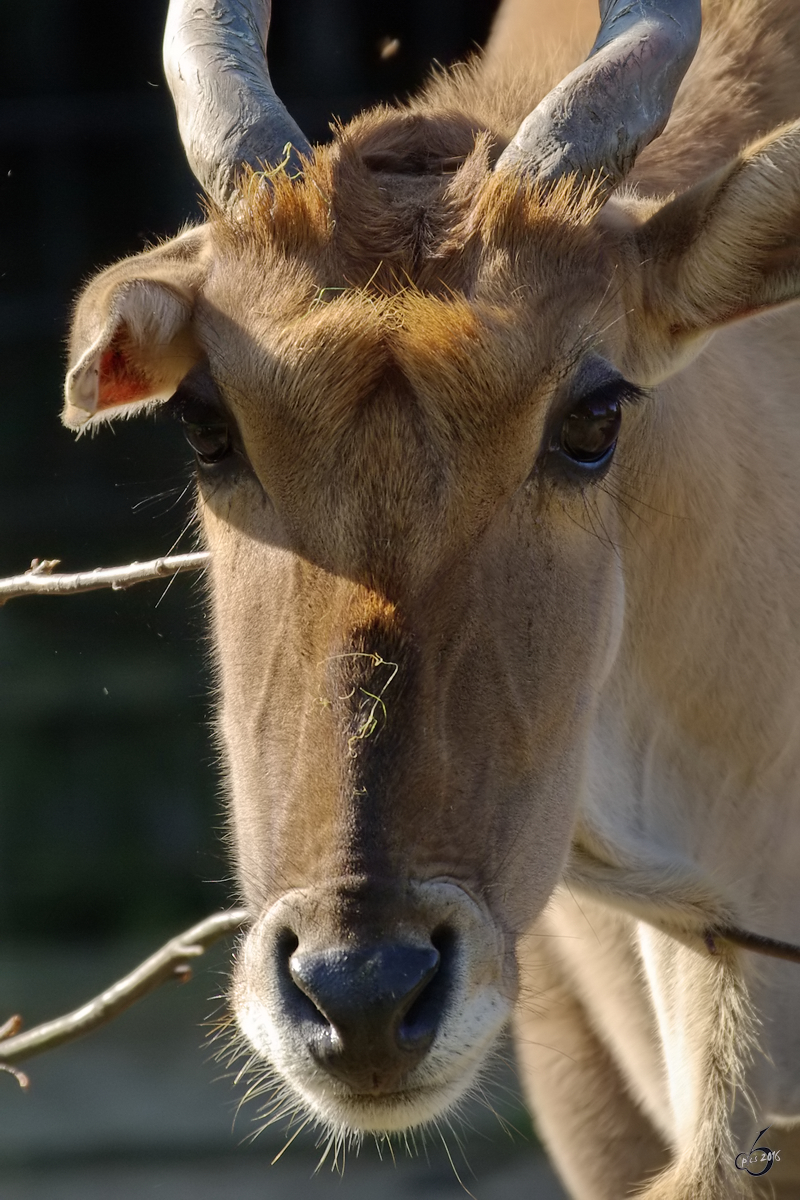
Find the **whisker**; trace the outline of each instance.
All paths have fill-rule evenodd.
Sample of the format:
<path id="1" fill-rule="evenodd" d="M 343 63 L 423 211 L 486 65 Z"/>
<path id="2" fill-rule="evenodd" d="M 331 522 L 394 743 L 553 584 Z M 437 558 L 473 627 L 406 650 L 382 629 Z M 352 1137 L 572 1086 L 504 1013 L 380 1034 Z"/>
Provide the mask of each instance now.
<path id="1" fill-rule="evenodd" d="M 270 1165 L 274 1166 L 293 1143 L 300 1134 L 308 1125 L 313 1118 L 307 1117 L 291 1137 L 284 1145 L 277 1155 L 272 1159 Z"/>
<path id="2" fill-rule="evenodd" d="M 453 1159 L 445 1137 L 443 1131 L 439 1128 L 437 1122 L 437 1131 L 440 1137 L 449 1162 L 454 1175 L 458 1183 L 466 1194 L 472 1200 L 476 1200 L 476 1198 L 463 1181 L 460 1175 Z"/>

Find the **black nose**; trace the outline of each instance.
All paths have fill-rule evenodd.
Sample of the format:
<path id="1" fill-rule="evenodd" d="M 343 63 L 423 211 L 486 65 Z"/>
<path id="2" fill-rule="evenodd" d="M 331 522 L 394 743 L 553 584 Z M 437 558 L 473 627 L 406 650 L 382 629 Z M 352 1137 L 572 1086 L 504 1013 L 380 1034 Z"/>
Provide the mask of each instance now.
<path id="1" fill-rule="evenodd" d="M 423 947 L 394 943 L 380 943 L 368 946 L 305 952 L 297 948 L 288 962 L 291 979 L 307 1000 L 299 1005 L 289 1004 L 301 1021 L 305 1038 L 314 1059 L 360 1094 L 396 1090 L 405 1074 L 424 1057 L 435 1035 L 441 1006 L 439 990 L 431 986 L 440 969 L 440 953 L 432 944 Z"/>

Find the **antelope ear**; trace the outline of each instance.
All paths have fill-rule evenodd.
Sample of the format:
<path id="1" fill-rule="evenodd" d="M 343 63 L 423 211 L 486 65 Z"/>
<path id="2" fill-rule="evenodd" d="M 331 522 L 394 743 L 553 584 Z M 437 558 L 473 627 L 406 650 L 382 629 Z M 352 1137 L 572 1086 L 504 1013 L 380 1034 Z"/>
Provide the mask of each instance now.
<path id="1" fill-rule="evenodd" d="M 68 427 L 78 428 L 120 415 L 129 415 L 146 405 L 168 399 L 201 355 L 191 324 L 195 301 L 207 271 L 210 252 L 207 226 L 191 230 L 158 248 L 127 259 L 101 272 L 87 287 L 76 304 L 70 340 L 70 367 L 66 381 L 62 420 Z"/>
<path id="2" fill-rule="evenodd" d="M 642 345 L 656 348 L 662 377 L 684 361 L 713 329 L 800 297 L 800 122 L 793 123 L 754 144 L 726 167 L 660 208 L 636 233 L 638 258 L 643 270 L 643 327 L 633 332 Z"/>

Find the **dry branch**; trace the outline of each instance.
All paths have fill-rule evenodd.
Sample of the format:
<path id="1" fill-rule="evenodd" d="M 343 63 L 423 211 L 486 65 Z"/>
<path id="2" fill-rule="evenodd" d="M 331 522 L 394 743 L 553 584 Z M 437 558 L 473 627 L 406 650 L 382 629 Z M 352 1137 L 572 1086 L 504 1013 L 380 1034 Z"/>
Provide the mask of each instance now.
<path id="1" fill-rule="evenodd" d="M 0 580 L 0 606 L 10 599 L 26 595 L 62 595 L 108 588 L 120 590 L 142 582 L 168 577 L 180 572 L 199 569 L 207 565 L 210 557 L 208 552 L 196 552 L 160 558 L 143 563 L 135 562 L 124 566 L 112 568 L 99 568 L 89 571 L 74 573 L 53 573 L 60 560 L 33 560 L 30 570 L 20 575 Z"/>
<path id="2" fill-rule="evenodd" d="M 17 1033 L 21 1023 L 20 1017 L 13 1017 L 0 1028 L 0 1069 L 13 1073 L 24 1088 L 29 1081 L 13 1064 L 75 1039 L 110 1021 L 142 997 L 173 977 L 184 983 L 191 977 L 190 960 L 203 954 L 206 949 L 221 937 L 236 932 L 246 923 L 248 916 L 245 910 L 235 909 L 213 915 L 173 938 L 126 976 L 81 1007 L 59 1018 L 42 1024 L 24 1033 Z"/>

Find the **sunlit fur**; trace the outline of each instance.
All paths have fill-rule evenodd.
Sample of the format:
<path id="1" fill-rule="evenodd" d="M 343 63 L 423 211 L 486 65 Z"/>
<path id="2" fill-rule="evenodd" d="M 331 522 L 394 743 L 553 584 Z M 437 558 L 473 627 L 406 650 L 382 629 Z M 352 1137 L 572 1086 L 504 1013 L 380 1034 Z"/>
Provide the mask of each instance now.
<path id="1" fill-rule="evenodd" d="M 795 965 L 759 959 L 706 937 L 727 923 L 800 944 L 797 892 L 800 663 L 798 308 L 800 274 L 800 10 L 794 0 L 709 0 L 703 42 L 665 130 L 610 201 L 568 179 L 549 191 L 492 169 L 520 120 L 586 49 L 589 1 L 507 0 L 484 59 L 438 76 L 406 109 L 375 109 L 339 131 L 294 180 L 277 170 L 243 173 L 237 204 L 169 243 L 110 268 L 88 286 L 75 311 L 65 421 L 79 428 L 168 399 L 192 366 L 219 390 L 238 438 L 230 470 L 199 470 L 199 513 L 212 557 L 210 584 L 233 858 L 253 925 L 237 958 L 231 999 L 240 1026 L 230 1046 L 253 1099 L 269 1097 L 258 1121 L 321 1122 L 322 1152 L 337 1161 L 365 1133 L 436 1121 L 475 1081 L 505 1009 L 512 1009 L 519 1061 L 542 1137 L 575 1200 L 720 1200 L 760 1186 L 732 1166 L 766 1123 L 782 1161 L 765 1179 L 786 1200 L 800 1188 L 800 1139 L 787 1128 L 800 1119 L 800 973 Z M 401 1092 L 344 1093 L 304 1049 L 277 989 L 276 947 L 282 926 L 314 948 L 400 936 L 421 945 L 447 915 L 463 938 L 449 1000 L 426 1064 L 429 1086 L 416 1105 Z M 611 368 L 627 387 L 614 463 L 593 476 L 564 457 L 559 422 Z M 535 63 L 519 28 L 536 28 Z"/>

